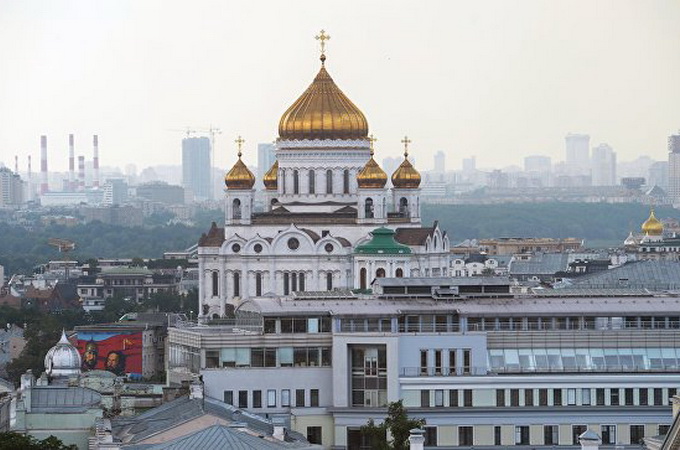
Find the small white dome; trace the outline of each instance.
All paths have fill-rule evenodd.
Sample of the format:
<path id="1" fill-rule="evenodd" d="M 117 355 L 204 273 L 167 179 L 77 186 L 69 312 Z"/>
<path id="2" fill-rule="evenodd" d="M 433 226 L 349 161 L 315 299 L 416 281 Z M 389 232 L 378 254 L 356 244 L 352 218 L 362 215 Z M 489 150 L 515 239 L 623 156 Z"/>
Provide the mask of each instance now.
<path id="1" fill-rule="evenodd" d="M 47 352 L 44 360 L 45 370 L 48 376 L 55 377 L 66 377 L 80 374 L 81 364 L 81 358 L 78 351 L 68 340 L 63 330 L 60 341 Z"/>

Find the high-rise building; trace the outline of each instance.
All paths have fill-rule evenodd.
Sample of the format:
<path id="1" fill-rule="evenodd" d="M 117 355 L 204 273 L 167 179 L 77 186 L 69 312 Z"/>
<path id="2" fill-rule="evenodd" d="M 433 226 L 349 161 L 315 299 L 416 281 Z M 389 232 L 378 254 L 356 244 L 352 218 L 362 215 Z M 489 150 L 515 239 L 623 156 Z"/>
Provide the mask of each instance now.
<path id="1" fill-rule="evenodd" d="M 547 156 L 539 155 L 531 155 L 524 158 L 524 171 L 526 172 L 547 173 L 551 172 L 551 158 Z"/>
<path id="2" fill-rule="evenodd" d="M 590 159 L 590 136 L 585 134 L 568 133 L 565 138 L 565 147 L 566 153 L 565 160 L 569 174 L 574 175 L 581 175 L 588 174 Z"/>
<path id="3" fill-rule="evenodd" d="M 647 183 L 649 187 L 657 186 L 666 191 L 668 188 L 668 178 L 669 166 L 668 161 L 658 161 L 653 163 L 650 167 L 648 172 Z"/>
<path id="4" fill-rule="evenodd" d="M 609 186 L 616 185 L 616 154 L 608 144 L 604 143 L 593 148 L 592 155 L 592 186 Z"/>
<path id="5" fill-rule="evenodd" d="M 0 206 L 16 206 L 21 205 L 24 201 L 24 189 L 23 182 L 18 174 L 5 167 L 0 167 Z"/>
<path id="6" fill-rule="evenodd" d="M 189 137 L 182 140 L 182 173 L 183 187 L 191 192 L 195 200 L 207 200 L 211 198 L 210 155 L 211 148 L 209 137 Z"/>
<path id="7" fill-rule="evenodd" d="M 476 158 L 477 157 L 473 156 L 469 158 L 464 158 L 462 161 L 462 171 L 467 174 L 472 173 L 476 171 Z"/>
<path id="8" fill-rule="evenodd" d="M 444 174 L 446 171 L 446 163 L 445 165 L 446 156 L 444 152 L 442 151 L 438 151 L 434 156 L 434 168 L 433 172 L 440 174 Z"/>
<path id="9" fill-rule="evenodd" d="M 668 195 L 672 198 L 674 203 L 680 202 L 680 133 L 678 134 L 669 136 L 668 141 L 669 158 L 668 163 L 669 174 L 668 181 Z"/>
<path id="10" fill-rule="evenodd" d="M 102 204 L 107 205 L 124 205 L 128 200 L 128 185 L 123 178 L 116 178 L 112 179 L 108 179 L 104 185 L 104 194 Z"/>
<path id="11" fill-rule="evenodd" d="M 263 180 L 265 173 L 269 170 L 276 160 L 276 145 L 273 143 L 259 143 L 258 146 L 257 175 L 258 179 Z M 256 185 L 256 189 L 260 190 L 264 189 L 264 185 L 260 184 Z"/>

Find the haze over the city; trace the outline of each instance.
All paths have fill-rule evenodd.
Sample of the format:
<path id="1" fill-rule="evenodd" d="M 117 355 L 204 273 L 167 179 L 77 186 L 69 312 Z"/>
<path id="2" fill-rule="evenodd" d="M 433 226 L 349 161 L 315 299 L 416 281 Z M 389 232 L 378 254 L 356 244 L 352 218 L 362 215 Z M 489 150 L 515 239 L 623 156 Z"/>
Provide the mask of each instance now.
<path id="1" fill-rule="evenodd" d="M 668 135 L 680 129 L 680 28 L 680 4 L 676 1 L 463 2 L 441 1 L 393 1 L 351 2 L 271 1 L 228 2 L 196 1 L 32 1 L 0 2 L 0 162 L 12 167 L 18 154 L 22 171 L 30 153 L 37 171 L 40 134 L 48 135 L 50 170 L 67 170 L 67 134 L 76 134 L 76 151 L 91 157 L 91 134 L 99 134 L 102 166 L 180 164 L 181 128 L 219 126 L 223 133 L 217 139 L 216 165 L 229 168 L 236 156 L 233 141 L 239 133 L 247 140 L 244 158 L 248 164 L 256 164 L 255 144 L 275 140 L 279 117 L 312 80 L 319 67 L 316 35 L 322 27 L 330 34 L 327 67 L 337 83 L 367 116 L 371 132 L 376 134 L 378 158 L 400 155 L 402 135 L 412 138 L 412 151 L 422 169 L 430 169 L 435 151 L 446 151 L 449 169 L 459 167 L 461 159 L 475 154 L 480 167 L 520 164 L 524 155 L 545 154 L 557 161 L 564 158 L 564 136 L 569 132 L 590 133 L 592 146 L 607 141 L 622 160 L 632 160 L 642 153 L 659 160 L 666 159 Z"/>

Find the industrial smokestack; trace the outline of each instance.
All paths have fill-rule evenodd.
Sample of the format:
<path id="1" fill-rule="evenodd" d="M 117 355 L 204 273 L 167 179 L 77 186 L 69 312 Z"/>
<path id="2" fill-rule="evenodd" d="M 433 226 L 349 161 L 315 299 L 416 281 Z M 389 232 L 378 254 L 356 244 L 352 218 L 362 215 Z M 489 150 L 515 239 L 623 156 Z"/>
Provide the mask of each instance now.
<path id="1" fill-rule="evenodd" d="M 94 135 L 93 138 L 93 187 L 98 189 L 99 185 L 99 162 L 98 139 L 98 135 Z"/>
<path id="2" fill-rule="evenodd" d="M 15 155 L 15 173 L 17 174 L 19 173 L 18 162 L 18 155 Z"/>
<path id="3" fill-rule="evenodd" d="M 47 152 L 47 138 L 44 134 L 41 137 L 41 182 L 40 191 L 41 195 L 48 192 L 48 175 Z"/>
<path id="4" fill-rule="evenodd" d="M 85 157 L 81 155 L 82 156 L 78 156 L 78 190 L 80 191 L 84 191 L 85 187 Z"/>
<path id="5" fill-rule="evenodd" d="M 31 180 L 32 176 L 32 168 L 31 159 L 31 155 L 28 155 L 28 177 L 29 181 Z"/>
<path id="6" fill-rule="evenodd" d="M 68 181 L 69 191 L 76 191 L 75 171 L 75 167 L 74 144 L 74 135 L 69 133 L 69 176 Z"/>

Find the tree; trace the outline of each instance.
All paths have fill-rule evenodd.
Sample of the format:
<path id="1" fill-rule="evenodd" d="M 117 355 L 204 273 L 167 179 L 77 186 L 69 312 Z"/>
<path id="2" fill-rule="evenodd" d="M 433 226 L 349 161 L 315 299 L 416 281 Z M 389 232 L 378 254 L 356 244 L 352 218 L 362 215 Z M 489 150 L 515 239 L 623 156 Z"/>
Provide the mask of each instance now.
<path id="1" fill-rule="evenodd" d="M 410 419 L 408 416 L 402 400 L 388 404 L 388 409 L 387 416 L 381 425 L 376 425 L 372 418 L 365 425 L 361 427 L 361 431 L 366 437 L 371 448 L 378 450 L 406 450 L 410 447 L 408 440 L 411 429 L 423 427 L 426 423 L 425 419 Z M 393 438 L 390 443 L 387 439 L 387 430 Z"/>
<path id="2" fill-rule="evenodd" d="M 25 435 L 15 432 L 7 432 L 3 433 L 0 433 L 0 450 L 13 450 L 17 449 L 28 450 L 77 450 L 77 445 L 66 445 L 59 439 L 54 436 L 51 436 L 43 440 L 39 440 L 29 435 Z"/>

